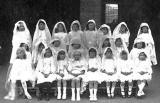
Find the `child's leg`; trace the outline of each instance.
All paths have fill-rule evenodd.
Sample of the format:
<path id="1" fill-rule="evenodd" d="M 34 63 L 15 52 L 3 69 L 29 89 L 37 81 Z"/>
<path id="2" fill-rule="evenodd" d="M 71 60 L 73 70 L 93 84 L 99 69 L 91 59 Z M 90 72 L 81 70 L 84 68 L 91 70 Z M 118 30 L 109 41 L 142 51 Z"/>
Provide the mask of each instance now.
<path id="1" fill-rule="evenodd" d="M 66 87 L 67 85 L 66 80 L 62 80 L 63 86 L 63 94 L 62 99 L 66 99 Z"/>
<path id="2" fill-rule="evenodd" d="M 107 93 L 108 97 L 112 96 L 109 94 L 111 94 L 110 90 L 111 84 L 110 82 L 106 82 Z"/>
<path id="3" fill-rule="evenodd" d="M 97 94 L 98 82 L 96 81 L 92 82 L 94 83 L 94 88 L 93 86 L 94 90 L 94 94 L 93 98 L 96 102 L 97 98 Z"/>
<path id="4" fill-rule="evenodd" d="M 12 85 L 10 83 L 8 90 L 8 94 L 3 98 L 6 99 L 10 99 L 12 95 L 11 87 Z"/>
<path id="5" fill-rule="evenodd" d="M 137 96 L 141 96 L 144 95 L 143 89 L 145 85 L 145 81 L 138 81 L 138 85 L 139 89 Z"/>
<path id="6" fill-rule="evenodd" d="M 75 80 L 73 79 L 71 84 L 72 88 L 71 86 L 72 91 L 72 95 L 71 100 L 74 101 L 75 101 Z"/>
<path id="7" fill-rule="evenodd" d="M 14 100 L 16 95 L 16 89 L 15 91 L 16 87 L 16 80 L 15 82 L 11 82 L 11 94 L 9 99 L 12 100 Z"/>
<path id="8" fill-rule="evenodd" d="M 77 101 L 80 101 L 80 80 L 78 80 L 80 79 L 76 80 L 76 84 L 77 96 Z"/>
<path id="9" fill-rule="evenodd" d="M 121 82 L 120 86 L 121 90 L 121 94 L 124 99 L 125 96 L 125 91 L 124 90 L 125 82 Z"/>
<path id="10" fill-rule="evenodd" d="M 29 99 L 32 99 L 31 95 L 28 93 L 27 89 L 27 85 L 25 81 L 20 82 L 22 83 L 22 88 L 23 86 L 25 96 Z"/>
<path id="11" fill-rule="evenodd" d="M 57 86 L 58 92 L 57 99 L 61 99 L 61 80 L 58 80 L 57 82 Z"/>
<path id="12" fill-rule="evenodd" d="M 129 98 L 132 93 L 132 91 L 133 83 L 129 81 L 128 81 L 128 94 Z"/>
<path id="13" fill-rule="evenodd" d="M 93 81 L 89 81 L 89 87 L 90 97 L 90 101 L 94 100 L 93 99 Z"/>
<path id="14" fill-rule="evenodd" d="M 116 84 L 116 82 L 112 82 L 111 92 L 111 96 L 114 97 L 114 92 Z"/>

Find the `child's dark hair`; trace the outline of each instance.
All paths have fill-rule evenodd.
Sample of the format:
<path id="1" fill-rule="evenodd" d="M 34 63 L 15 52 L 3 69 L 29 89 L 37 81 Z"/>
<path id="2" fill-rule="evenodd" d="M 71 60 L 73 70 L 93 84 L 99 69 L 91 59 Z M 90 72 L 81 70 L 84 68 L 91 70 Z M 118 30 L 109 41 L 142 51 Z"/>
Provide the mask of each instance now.
<path id="1" fill-rule="evenodd" d="M 53 56 L 52 51 L 50 48 L 48 48 L 45 50 L 44 57 L 46 57 L 46 53 L 49 52 L 51 53 L 51 56 Z"/>
<path id="2" fill-rule="evenodd" d="M 38 25 L 41 24 L 45 25 L 45 22 L 41 20 L 40 20 Z"/>
<path id="3" fill-rule="evenodd" d="M 140 52 L 139 55 L 139 57 L 142 53 L 145 57 L 146 59 L 147 57 L 147 56 L 145 52 Z"/>
<path id="4" fill-rule="evenodd" d="M 95 32 L 96 25 L 92 22 L 87 22 L 86 26 L 86 30 L 89 30 L 89 24 L 92 23 L 94 24 L 94 30 Z"/>
<path id="5" fill-rule="evenodd" d="M 121 41 L 122 44 L 122 39 L 120 38 L 116 38 L 115 43 L 115 45 L 117 41 Z"/>
<path id="6" fill-rule="evenodd" d="M 25 45 L 25 43 L 21 43 L 20 46 L 20 47 L 24 47 Z M 29 47 L 28 44 L 26 49 L 25 47 L 26 51 L 29 51 Z"/>
<path id="7" fill-rule="evenodd" d="M 73 25 L 76 25 L 78 28 L 79 31 L 80 27 L 78 23 L 74 23 Z"/>
<path id="8" fill-rule="evenodd" d="M 65 51 L 62 50 L 58 52 L 57 60 L 61 60 L 60 57 L 60 55 L 66 55 Z"/>
<path id="9" fill-rule="evenodd" d="M 107 38 L 103 41 L 108 41 L 110 42 L 107 44 L 107 47 L 111 47 L 110 39 L 108 38 Z M 102 48 L 105 48 L 106 47 L 104 43 L 104 42 L 103 43 Z"/>
<path id="10" fill-rule="evenodd" d="M 148 26 L 142 26 L 140 29 L 140 34 L 143 33 L 142 30 L 142 28 L 146 27 L 148 31 L 148 28 L 149 30 Z"/>
<path id="11" fill-rule="evenodd" d="M 145 42 L 141 42 L 142 43 L 142 49 L 144 49 L 146 47 Z M 136 43 L 134 44 L 134 48 L 137 48 L 137 44 L 140 43 L 139 41 L 138 43 Z"/>
<path id="12" fill-rule="evenodd" d="M 123 26 L 125 27 L 125 34 L 128 30 L 126 26 L 127 25 L 122 24 L 120 28 Z"/>
<path id="13" fill-rule="evenodd" d="M 55 29 L 55 33 L 58 33 L 59 32 L 58 27 L 60 25 L 62 25 L 64 34 L 66 31 L 65 30 L 65 26 L 61 23 L 59 23 Z"/>
<path id="14" fill-rule="evenodd" d="M 113 55 L 113 52 L 111 48 L 107 48 L 106 52 L 105 50 L 105 54 L 106 56 L 107 52 L 111 52 Z"/>
<path id="15" fill-rule="evenodd" d="M 124 50 L 122 50 L 120 54 L 120 56 L 127 55 L 128 56 L 128 53 Z M 127 57 L 127 58 L 128 58 L 129 57 Z"/>
<path id="16" fill-rule="evenodd" d="M 89 50 L 89 54 L 91 52 L 95 52 L 97 56 L 97 52 L 96 49 L 92 48 L 90 48 Z"/>

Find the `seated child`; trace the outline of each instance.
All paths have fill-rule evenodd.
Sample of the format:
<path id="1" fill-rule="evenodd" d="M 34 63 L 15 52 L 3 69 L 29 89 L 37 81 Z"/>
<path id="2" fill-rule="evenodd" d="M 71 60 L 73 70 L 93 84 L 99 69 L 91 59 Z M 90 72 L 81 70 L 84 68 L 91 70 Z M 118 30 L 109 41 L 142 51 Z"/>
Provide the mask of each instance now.
<path id="1" fill-rule="evenodd" d="M 102 67 L 101 71 L 103 74 L 102 73 L 103 79 L 106 83 L 108 97 L 110 98 L 112 97 L 113 99 L 114 95 L 114 92 L 116 84 L 116 83 L 118 80 L 117 70 L 116 66 L 116 62 L 113 52 L 113 50 L 109 47 L 105 49 L 102 59 Z"/>
<path id="2" fill-rule="evenodd" d="M 57 59 L 56 57 L 57 61 L 57 70 L 56 71 L 58 75 L 57 77 L 58 81 L 57 83 L 58 93 L 57 99 L 61 99 L 62 96 L 62 99 L 66 99 L 66 88 L 67 84 L 66 80 L 68 80 L 68 74 L 67 70 L 68 66 L 68 59 L 67 52 L 64 50 L 60 50 L 57 55 Z M 61 97 L 61 86 L 63 89 L 63 94 Z"/>
<path id="3" fill-rule="evenodd" d="M 150 81 L 152 77 L 152 72 L 151 63 L 147 54 L 147 52 L 140 52 L 138 58 L 137 58 L 133 60 L 134 62 L 133 68 L 134 76 L 134 80 L 138 80 L 138 86 L 139 90 L 138 91 L 137 96 L 140 97 L 146 94 L 143 92 L 143 91 L 146 81 Z"/>
<path id="4" fill-rule="evenodd" d="M 56 74 L 56 68 L 55 61 L 53 57 L 52 52 L 50 48 L 46 48 L 48 49 L 44 49 L 42 56 L 42 59 L 38 61 L 37 67 L 36 68 L 37 82 L 37 86 L 39 89 L 39 93 L 40 91 L 38 98 L 39 99 L 43 99 L 41 98 L 45 95 L 46 96 L 46 100 L 49 100 L 49 94 L 51 87 L 51 83 L 55 80 L 56 80 L 57 75 Z M 44 93 L 43 89 L 44 90 L 46 90 L 46 92 Z"/>
<path id="5" fill-rule="evenodd" d="M 24 93 L 27 98 L 30 99 L 32 98 L 28 92 L 27 89 L 27 87 L 26 80 L 27 82 L 30 75 L 29 72 L 26 72 L 28 68 L 26 67 L 28 67 L 28 63 L 26 61 L 26 54 L 24 49 L 22 48 L 18 48 L 17 52 L 16 53 L 16 58 L 13 63 L 13 65 L 9 74 L 9 79 L 8 77 L 7 82 L 11 83 L 10 84 L 10 89 L 8 95 L 3 98 L 5 99 L 14 100 L 16 96 L 16 81 L 19 80 L 21 81 L 23 89 L 24 89 Z"/>
<path id="6" fill-rule="evenodd" d="M 124 88 L 125 86 L 125 82 L 128 82 L 128 92 L 127 96 L 130 97 L 132 93 L 132 86 L 133 82 L 132 84 L 133 76 L 133 72 L 131 66 L 131 61 L 129 56 L 129 52 L 128 54 L 124 49 L 120 54 L 120 56 L 117 60 L 117 69 L 119 77 L 119 79 L 121 83 L 120 85 L 121 89 L 121 94 L 124 99 L 126 96 Z"/>
<path id="7" fill-rule="evenodd" d="M 71 58 L 69 61 L 68 73 L 70 74 L 70 77 L 72 80 L 71 86 L 72 90 L 72 95 L 71 100 L 74 101 L 75 101 L 75 89 L 76 87 L 77 97 L 77 101 L 80 101 L 80 81 L 83 76 L 84 72 L 85 74 L 86 68 L 86 61 L 84 57 L 82 52 L 77 50 L 78 51 L 75 51 L 72 53 Z"/>

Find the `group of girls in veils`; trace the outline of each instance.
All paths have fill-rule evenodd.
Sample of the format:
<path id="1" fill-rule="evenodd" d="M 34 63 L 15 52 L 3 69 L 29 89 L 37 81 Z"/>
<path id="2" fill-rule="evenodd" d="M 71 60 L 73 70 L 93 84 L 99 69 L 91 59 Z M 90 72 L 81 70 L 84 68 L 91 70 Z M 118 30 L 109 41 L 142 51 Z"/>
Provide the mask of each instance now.
<path id="1" fill-rule="evenodd" d="M 98 85 L 104 82 L 106 83 L 107 97 L 112 99 L 115 95 L 114 93 L 117 82 L 120 82 L 121 95 L 124 99 L 124 97 L 130 97 L 132 94 L 133 81 L 136 80 L 138 85 L 138 89 L 137 96 L 141 96 L 145 95 L 143 89 L 145 85 L 146 81 L 150 81 L 152 77 L 152 66 L 157 64 L 154 41 L 152 37 L 151 31 L 147 23 L 141 23 L 136 39 L 134 41 L 133 47 L 131 51 L 128 50 L 130 33 L 126 23 L 122 22 L 114 29 L 112 34 L 110 27 L 105 24 L 101 25 L 97 31 L 95 20 L 89 20 L 86 25 L 86 26 L 83 32 L 81 28 L 80 22 L 76 20 L 72 22 L 69 34 L 67 32 L 64 22 L 59 22 L 54 26 L 53 31 L 51 35 L 45 20 L 41 19 L 37 23 L 33 38 L 33 42 L 30 33 L 24 21 L 18 21 L 15 25 L 13 32 L 12 47 L 12 51 L 9 68 L 7 74 L 6 82 L 5 86 L 9 93 L 3 99 L 14 100 L 16 97 L 16 81 L 20 81 L 22 85 L 24 93 L 27 99 L 32 99 L 31 95 L 27 92 L 27 81 L 31 81 L 32 87 L 37 87 L 39 92 L 38 99 L 42 99 L 45 95 L 48 101 L 50 91 L 53 86 L 53 81 L 57 81 L 57 99 L 67 99 L 67 81 L 71 79 L 71 101 L 76 101 L 74 100 L 80 101 L 80 94 L 84 92 L 86 86 L 89 85 L 89 95 L 90 101 L 97 101 L 97 97 Z M 128 84 L 127 94 L 125 91 L 125 85 L 126 81 Z"/>

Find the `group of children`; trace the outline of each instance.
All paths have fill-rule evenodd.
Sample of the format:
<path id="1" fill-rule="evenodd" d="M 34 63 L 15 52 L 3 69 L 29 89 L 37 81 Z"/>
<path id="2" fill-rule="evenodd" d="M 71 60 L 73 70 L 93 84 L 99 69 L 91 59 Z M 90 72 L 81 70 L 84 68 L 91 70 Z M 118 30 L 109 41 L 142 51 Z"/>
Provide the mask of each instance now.
<path id="1" fill-rule="evenodd" d="M 21 81 L 25 96 L 30 100 L 32 98 L 27 90 L 27 86 L 26 81 L 30 81 L 33 87 L 37 87 L 39 90 L 39 94 L 38 98 L 41 99 L 44 93 L 45 88 L 45 94 L 48 99 L 50 90 L 51 90 L 53 81 L 57 81 L 57 99 L 66 99 L 67 80 L 71 80 L 71 90 L 72 94 L 71 99 L 73 101 L 80 101 L 80 93 L 86 90 L 85 88 L 88 84 L 89 86 L 90 101 L 97 101 L 97 97 L 98 83 L 106 82 L 107 97 L 111 98 L 114 97 L 114 92 L 116 83 L 120 81 L 121 93 L 122 97 L 130 97 L 132 93 L 133 81 L 136 80 L 138 84 L 138 91 L 137 96 L 142 96 L 146 94 L 143 91 L 146 81 L 151 80 L 152 76 L 152 70 L 151 66 L 157 64 L 154 41 L 152 37 L 151 31 L 147 23 L 142 23 L 138 31 L 137 37 L 134 41 L 133 47 L 131 51 L 128 50 L 130 33 L 126 23 L 123 22 L 117 25 L 112 34 L 110 27 L 104 23 L 97 31 L 95 20 L 89 20 L 86 25 L 86 26 L 83 32 L 81 28 L 80 22 L 76 20 L 72 22 L 69 34 L 67 32 L 64 22 L 59 22 L 54 26 L 52 36 L 44 19 L 40 19 L 37 24 L 33 38 L 33 42 L 28 29 L 24 21 L 18 21 L 15 25 L 13 33 L 12 46 L 13 46 L 12 51 L 9 69 L 8 70 L 6 82 L 6 87 L 8 91 L 8 95 L 3 98 L 5 99 L 14 100 L 16 96 L 16 81 L 19 80 Z M 128 82 L 128 91 L 127 96 L 124 91 L 125 82 Z"/>

